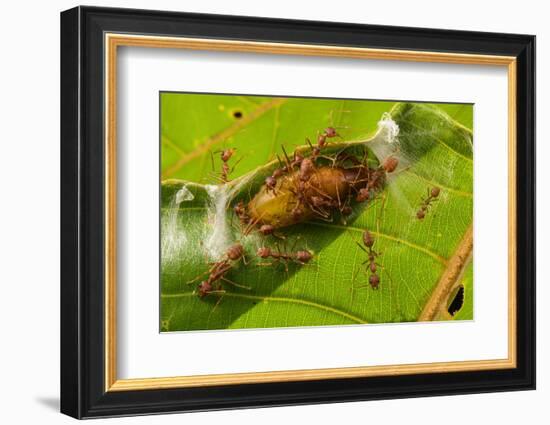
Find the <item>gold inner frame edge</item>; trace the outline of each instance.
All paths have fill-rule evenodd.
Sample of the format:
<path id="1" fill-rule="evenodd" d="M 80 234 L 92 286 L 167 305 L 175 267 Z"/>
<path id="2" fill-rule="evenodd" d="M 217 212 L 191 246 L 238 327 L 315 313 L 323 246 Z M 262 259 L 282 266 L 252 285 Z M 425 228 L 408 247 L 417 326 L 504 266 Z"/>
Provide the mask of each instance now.
<path id="1" fill-rule="evenodd" d="M 151 36 L 106 33 L 104 37 L 105 55 L 105 129 L 104 133 L 105 153 L 105 360 L 105 391 L 123 391 L 263 383 L 365 377 L 405 375 L 424 373 L 441 373 L 465 371 L 478 371 L 515 368 L 517 364 L 516 347 L 516 255 L 517 251 L 516 216 L 516 77 L 516 57 L 472 54 L 331 46 L 209 39 Z M 317 56 L 400 61 L 503 66 L 507 67 L 508 77 L 508 255 L 508 358 L 501 359 L 371 366 L 223 374 L 122 379 L 117 379 L 116 364 L 117 360 L 116 345 L 116 146 L 117 50 L 119 46 L 241 52 L 289 55 Z"/>

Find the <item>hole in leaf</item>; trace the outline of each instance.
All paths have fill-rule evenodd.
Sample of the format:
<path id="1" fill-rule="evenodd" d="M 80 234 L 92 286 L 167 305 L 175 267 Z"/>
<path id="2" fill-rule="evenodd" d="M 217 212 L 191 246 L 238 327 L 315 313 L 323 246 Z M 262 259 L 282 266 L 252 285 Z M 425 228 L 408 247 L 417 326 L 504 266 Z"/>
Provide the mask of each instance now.
<path id="1" fill-rule="evenodd" d="M 233 111 L 233 117 L 236 119 L 240 119 L 244 116 L 243 115 L 242 111 L 236 110 L 237 111 Z"/>
<path id="2" fill-rule="evenodd" d="M 460 285 L 457 290 L 451 302 L 448 307 L 448 313 L 452 316 L 453 316 L 462 308 L 464 301 L 464 286 Z"/>

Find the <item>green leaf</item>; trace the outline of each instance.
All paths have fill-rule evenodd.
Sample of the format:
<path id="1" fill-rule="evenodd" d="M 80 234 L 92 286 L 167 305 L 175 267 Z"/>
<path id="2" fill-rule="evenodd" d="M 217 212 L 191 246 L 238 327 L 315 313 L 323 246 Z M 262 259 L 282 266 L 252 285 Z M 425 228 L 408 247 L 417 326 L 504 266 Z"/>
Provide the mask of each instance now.
<path id="1" fill-rule="evenodd" d="M 241 159 L 232 174 L 233 179 L 240 176 L 260 165 L 266 164 L 282 153 L 281 146 L 291 153 L 296 146 L 304 145 L 306 136 L 314 142 L 318 132 L 330 125 L 348 127 L 341 130 L 347 140 L 364 139 L 375 130 L 382 113 L 388 111 L 395 102 L 371 102 L 347 100 L 286 98 L 168 93 L 161 95 L 162 179 L 174 178 L 203 183 L 215 182 L 213 176 L 218 174 L 220 165 L 217 154 L 215 160 L 216 170 L 212 170 L 212 152 L 228 147 L 237 148 L 236 158 Z M 235 112 L 240 112 L 242 118 L 235 118 Z"/>
<path id="2" fill-rule="evenodd" d="M 161 331 L 239 328 L 252 328 L 416 321 L 437 288 L 472 221 L 473 187 L 472 132 L 448 116 L 439 105 L 383 102 L 192 95 L 167 93 L 162 96 L 162 152 L 163 174 L 161 224 Z M 277 163 L 271 162 L 283 144 L 288 152 L 303 144 L 306 136 L 315 141 L 317 131 L 331 125 L 344 128 L 338 131 L 349 144 L 348 149 L 371 149 L 381 161 L 387 153 L 381 133 L 376 134 L 377 124 L 386 111 L 399 126 L 399 154 L 402 164 L 374 203 L 354 206 L 354 214 L 347 223 L 312 221 L 283 229 L 285 241 L 260 236 L 255 232 L 244 238 L 241 226 L 230 208 L 237 199 L 250 199 Z M 215 248 L 210 237 L 221 226 L 213 224 L 212 198 L 218 200 L 218 221 L 221 216 L 229 231 L 225 245 L 238 240 L 244 245 L 249 263 L 240 263 L 226 277 L 240 286 L 224 284 L 226 291 L 223 297 L 211 295 L 201 299 L 194 293 L 198 282 L 205 277 Z M 310 249 L 315 257 L 308 265 L 285 264 L 261 265 L 254 255 L 259 245 L 288 248 L 294 244 L 299 249 Z M 234 180 L 229 185 L 203 185 L 213 182 L 210 152 L 225 147 L 237 147 L 236 158 L 242 157 L 231 176 Z M 356 246 L 366 228 L 373 233 L 382 269 L 380 287 L 376 292 L 368 287 L 364 264 L 367 255 Z M 465 288 L 464 304 L 453 318 L 467 321 L 473 317 L 473 295 L 471 266 L 463 265 L 467 272 L 461 274 Z M 416 212 L 427 190 L 435 185 L 442 191 L 423 220 L 416 219 Z M 443 105 L 467 124 L 472 114 L 471 105 Z M 230 202 L 219 202 L 220 193 L 225 193 Z M 332 143 L 331 149 L 336 150 L 345 145 Z M 216 154 L 214 161 L 219 172 L 219 158 Z M 240 112 L 242 116 L 235 119 L 234 112 Z"/>

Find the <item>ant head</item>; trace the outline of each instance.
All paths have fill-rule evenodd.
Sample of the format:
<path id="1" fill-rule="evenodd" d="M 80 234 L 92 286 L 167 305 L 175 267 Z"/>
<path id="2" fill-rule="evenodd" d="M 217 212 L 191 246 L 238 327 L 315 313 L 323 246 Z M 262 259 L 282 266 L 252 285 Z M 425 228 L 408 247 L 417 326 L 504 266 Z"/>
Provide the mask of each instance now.
<path id="1" fill-rule="evenodd" d="M 359 202 L 363 202 L 369 200 L 370 196 L 370 190 L 367 188 L 361 188 L 358 193 L 356 197 L 356 201 Z"/>
<path id="2" fill-rule="evenodd" d="M 397 167 L 399 163 L 398 159 L 397 158 L 393 156 L 388 156 L 384 161 L 382 165 L 384 169 L 387 173 L 392 173 Z"/>
<path id="3" fill-rule="evenodd" d="M 223 162 L 227 162 L 231 158 L 235 151 L 235 148 L 229 148 L 221 151 L 221 158 Z"/>
<path id="4" fill-rule="evenodd" d="M 282 168 L 278 168 L 274 170 L 271 177 L 274 179 L 276 179 L 284 174 L 284 170 Z"/>
<path id="5" fill-rule="evenodd" d="M 370 248 L 374 245 L 375 241 L 374 237 L 371 234 L 367 229 L 363 234 L 363 242 L 366 247 Z"/>
<path id="6" fill-rule="evenodd" d="M 213 289 L 212 285 L 211 283 L 207 281 L 202 281 L 198 286 L 198 293 L 201 298 L 209 294 Z"/>
<path id="7" fill-rule="evenodd" d="M 341 213 L 344 216 L 350 216 L 352 214 L 353 210 L 349 205 L 347 205 L 342 208 Z"/>
<path id="8" fill-rule="evenodd" d="M 327 127 L 325 130 L 325 135 L 330 138 L 335 137 L 338 135 L 335 128 L 333 127 Z"/>
<path id="9" fill-rule="evenodd" d="M 244 211 L 245 208 L 244 203 L 241 199 L 237 204 L 234 205 L 234 211 L 238 214 Z"/>
<path id="10" fill-rule="evenodd" d="M 293 155 L 294 157 L 294 162 L 297 163 L 301 163 L 304 158 L 304 156 L 297 150 L 295 150 Z"/>
<path id="11" fill-rule="evenodd" d="M 265 180 L 265 182 L 266 186 L 270 188 L 274 188 L 275 187 L 277 182 L 276 178 L 272 176 L 268 176 Z"/>
<path id="12" fill-rule="evenodd" d="M 226 254 L 227 254 L 227 258 L 233 261 L 239 260 L 244 254 L 244 250 L 243 246 L 239 243 L 237 243 L 229 247 Z"/>

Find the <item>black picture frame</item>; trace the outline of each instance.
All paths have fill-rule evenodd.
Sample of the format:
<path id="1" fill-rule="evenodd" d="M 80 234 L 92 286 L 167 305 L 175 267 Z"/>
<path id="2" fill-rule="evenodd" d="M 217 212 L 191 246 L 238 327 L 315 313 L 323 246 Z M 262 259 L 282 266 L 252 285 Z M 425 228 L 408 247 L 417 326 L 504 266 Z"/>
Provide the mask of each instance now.
<path id="1" fill-rule="evenodd" d="M 530 35 L 473 32 L 245 17 L 89 7 L 77 7 L 61 13 L 61 413 L 80 418 L 321 403 L 535 389 L 535 37 Z M 517 58 L 517 227 L 517 367 L 512 369 L 288 382 L 111 392 L 105 392 L 104 291 L 104 175 L 105 171 L 103 138 L 104 132 L 104 32 L 131 33 L 288 43 L 513 56 Z"/>

